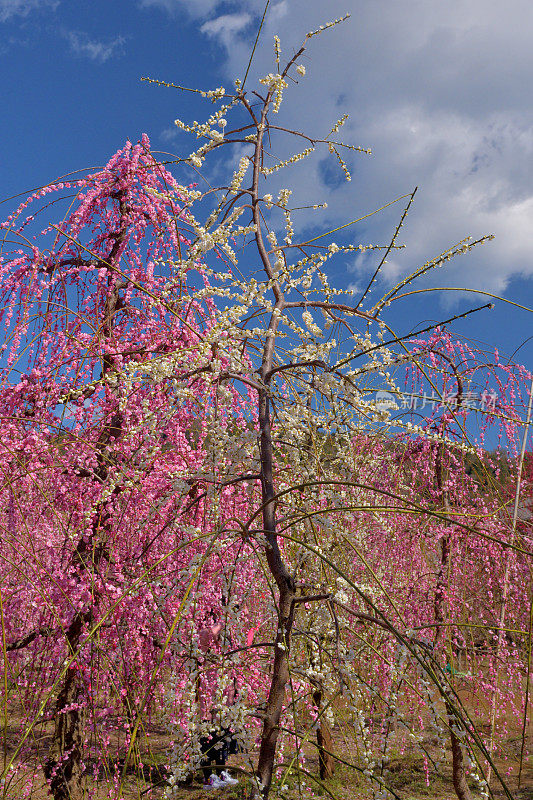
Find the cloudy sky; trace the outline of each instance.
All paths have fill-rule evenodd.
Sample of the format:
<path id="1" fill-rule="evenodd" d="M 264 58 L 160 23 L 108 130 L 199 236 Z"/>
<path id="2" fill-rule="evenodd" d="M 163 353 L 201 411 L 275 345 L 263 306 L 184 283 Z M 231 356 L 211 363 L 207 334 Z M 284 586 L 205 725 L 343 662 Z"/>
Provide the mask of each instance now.
<path id="1" fill-rule="evenodd" d="M 418 186 L 418 194 L 401 237 L 407 247 L 388 261 L 385 281 L 404 274 L 467 236 L 495 235 L 495 240 L 451 264 L 431 278 L 433 285 L 479 288 L 533 307 L 533 112 L 530 87 L 533 82 L 533 6 L 529 0 L 506 0 L 505 4 L 476 0 L 293 0 L 271 0 L 248 84 L 251 88 L 256 77 L 273 69 L 273 34 L 280 35 L 283 53 L 291 56 L 309 30 L 349 11 L 350 21 L 313 39 L 304 59 L 307 75 L 289 90 L 280 124 L 324 136 L 341 113 L 351 115 L 343 130 L 345 141 L 372 148 L 372 155 L 350 158 L 353 182 L 343 183 L 341 171 L 322 153 L 290 175 L 297 201 L 328 202 L 324 223 L 333 226 L 364 215 Z M 242 77 L 266 0 L 0 0 L 0 55 L 5 99 L 1 122 L 4 156 L 0 165 L 3 199 L 72 170 L 102 164 L 126 140 L 147 131 L 155 148 L 177 153 L 182 144 L 171 125 L 175 116 L 199 118 L 188 97 L 139 82 L 142 74 L 190 85 L 230 87 L 234 77 Z M 501 306 L 475 323 L 473 337 L 496 343 L 510 353 L 533 333 L 530 315 Z M 402 209 L 399 204 L 353 228 L 356 241 L 387 242 Z M 433 319 L 465 308 L 468 301 L 445 294 L 411 307 L 410 314 Z M 342 264 L 341 276 L 353 285 L 361 285 L 373 261 L 352 259 Z M 531 342 L 520 354 L 533 365 Z"/>

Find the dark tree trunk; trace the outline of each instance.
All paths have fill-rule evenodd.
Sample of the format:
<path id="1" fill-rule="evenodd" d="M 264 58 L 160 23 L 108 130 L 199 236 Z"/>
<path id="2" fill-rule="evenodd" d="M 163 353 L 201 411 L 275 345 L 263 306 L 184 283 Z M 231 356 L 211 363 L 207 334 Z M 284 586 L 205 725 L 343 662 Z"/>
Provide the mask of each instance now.
<path id="1" fill-rule="evenodd" d="M 279 594 L 278 626 L 275 641 L 275 649 L 272 676 L 263 725 L 257 773 L 262 787 L 261 795 L 265 800 L 268 796 L 273 774 L 281 713 L 285 700 L 285 692 L 289 677 L 289 656 L 291 635 L 295 611 L 295 591 L 294 580 L 289 574 L 281 554 L 276 534 L 276 525 L 273 474 L 273 454 L 268 389 L 259 393 L 259 411 L 261 474 L 263 509 L 263 528 L 267 540 L 266 555 L 269 568 L 278 586 Z"/>
<path id="2" fill-rule="evenodd" d="M 317 741 L 319 761 L 319 772 L 321 780 L 325 780 L 332 777 L 334 773 L 335 762 L 332 754 L 333 750 L 333 741 L 331 731 L 328 724 L 323 715 L 319 717 L 317 732 Z M 323 697 L 321 689 L 317 688 L 313 694 L 313 700 L 318 715 L 320 715 Z"/>
<path id="3" fill-rule="evenodd" d="M 452 753 L 452 778 L 455 791 L 459 800 L 472 800 L 472 796 L 466 780 L 464 762 L 464 756 L 461 742 L 452 728 L 455 718 L 451 709 L 447 706 L 448 718 L 448 722 L 450 726 L 450 737 Z"/>
<path id="4" fill-rule="evenodd" d="M 262 796 L 267 799 L 272 780 L 277 742 L 279 734 L 279 724 L 282 710 L 285 700 L 285 692 L 289 677 L 288 663 L 289 657 L 290 637 L 294 614 L 294 607 L 292 602 L 295 593 L 288 587 L 286 592 L 282 593 L 280 597 L 280 610 L 277 633 L 272 677 L 264 719 L 257 772 L 262 786 Z"/>
<path id="5" fill-rule="evenodd" d="M 452 759 L 452 778 L 455 792 L 459 800 L 473 800 L 466 780 L 463 749 L 461 742 L 454 731 L 457 726 L 461 724 L 457 719 L 450 705 L 446 703 L 447 716 L 450 733 L 450 739 Z M 445 617 L 445 589 L 451 554 L 451 535 L 446 532 L 441 539 L 441 546 L 440 563 L 435 592 L 434 610 L 436 626 L 435 631 L 435 647 L 437 647 L 444 629 Z M 447 492 L 444 487 L 444 480 L 442 459 L 443 455 L 443 445 L 439 445 L 436 461 L 436 469 L 437 485 L 442 498 L 443 505 L 446 516 L 450 517 L 450 507 Z"/>
<path id="6" fill-rule="evenodd" d="M 78 669 L 74 661 L 66 671 L 62 688 L 57 698 L 54 712 L 55 726 L 48 759 L 44 767 L 44 775 L 50 783 L 50 790 L 55 800 L 77 800 L 83 796 L 82 778 L 83 774 L 82 754 L 83 748 L 83 722 L 84 712 L 83 707 L 77 707 L 77 703 L 84 700 L 84 691 L 79 679 Z M 67 638 L 70 656 L 77 651 L 84 625 L 90 622 L 91 616 L 90 612 L 76 614 L 67 631 Z"/>
<path id="7" fill-rule="evenodd" d="M 54 800 L 77 800 L 82 797 L 84 716 L 83 706 L 78 708 L 78 703 L 84 700 L 85 690 L 74 661 L 67 669 L 56 702 L 54 714 L 54 731 L 47 761 L 43 768 L 45 776 L 50 782 L 50 789 Z M 100 503 L 96 510 L 89 539 L 80 538 L 72 558 L 71 569 L 76 570 L 79 576 L 89 569 L 95 570 L 106 552 L 106 535 L 108 531 L 110 518 L 106 503 Z M 101 484 L 107 479 L 110 455 L 105 452 L 111 441 L 122 436 L 123 416 L 118 406 L 104 426 L 96 444 L 97 464 L 92 477 Z M 76 612 L 66 633 L 68 659 L 79 650 L 82 632 L 85 626 L 90 626 L 94 618 L 94 602 L 85 610 Z M 109 290 L 104 309 L 102 324 L 103 339 L 108 339 L 112 334 L 121 285 L 117 283 L 115 275 L 110 270 L 108 276 Z M 118 258 L 127 234 L 127 227 L 124 220 L 126 212 L 122 189 L 115 197 L 119 202 L 122 224 L 119 230 L 112 236 L 114 243 L 108 258 L 97 265 L 102 268 L 107 268 Z M 102 377 L 116 369 L 113 357 L 106 354 L 102 357 Z M 120 493 L 120 488 L 115 488 L 114 494 Z"/>

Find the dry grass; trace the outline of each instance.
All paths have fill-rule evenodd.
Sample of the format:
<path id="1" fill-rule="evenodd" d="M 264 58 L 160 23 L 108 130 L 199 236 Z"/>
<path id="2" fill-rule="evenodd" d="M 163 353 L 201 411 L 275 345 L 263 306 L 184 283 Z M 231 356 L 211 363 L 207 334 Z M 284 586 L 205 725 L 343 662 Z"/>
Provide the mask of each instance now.
<path id="1" fill-rule="evenodd" d="M 334 732 L 335 750 L 339 760 L 333 777 L 320 786 L 317 752 L 312 743 L 306 743 L 302 749 L 301 770 L 293 768 L 284 780 L 288 788 L 278 795 L 288 800 L 295 800 L 300 797 L 345 800 L 371 800 L 372 794 L 367 784 L 360 774 L 348 764 L 357 762 L 357 756 L 353 749 L 354 731 L 348 728 L 337 727 Z M 404 750 L 396 750 L 392 747 L 387 779 L 390 786 L 402 800 L 453 800 L 455 796 L 452 783 L 449 755 L 438 777 L 430 775 L 428 785 L 423 757 Z M 163 729 L 153 726 L 147 730 L 149 737 L 143 739 L 142 768 L 132 766 L 127 769 L 121 796 L 125 800 L 162 800 L 166 783 L 165 764 L 168 752 L 168 738 Z M 11 783 L 6 783 L 0 800 L 22 800 L 23 796 L 35 800 L 44 800 L 49 797 L 39 766 L 47 751 L 51 732 L 49 723 L 40 726 L 33 739 L 25 770 L 20 772 Z M 518 730 L 513 730 L 505 741 L 496 761 L 498 768 L 506 778 L 514 800 L 533 800 L 533 765 L 530 758 L 524 762 L 520 790 L 517 781 L 521 742 Z M 238 786 L 220 790 L 205 790 L 198 775 L 190 785 L 179 787 L 174 800 L 202 800 L 207 797 L 219 797 L 223 800 L 247 800 L 249 796 L 249 782 L 245 776 L 250 773 L 242 756 L 233 756 L 228 763 L 233 775 L 241 779 Z M 115 787 L 121 776 L 109 770 L 97 783 L 88 778 L 86 796 L 91 798 L 91 791 L 95 791 L 94 800 L 114 800 L 119 796 Z M 4 747 L 7 753 L 12 752 L 16 744 L 17 720 L 12 720 Z M 435 742 L 428 735 L 422 743 L 431 755 L 436 755 Z M 36 774 L 31 791 L 25 795 L 23 786 L 32 771 Z M 494 782 L 494 794 L 498 800 L 506 795 Z M 474 798 L 480 797 L 472 786 Z"/>

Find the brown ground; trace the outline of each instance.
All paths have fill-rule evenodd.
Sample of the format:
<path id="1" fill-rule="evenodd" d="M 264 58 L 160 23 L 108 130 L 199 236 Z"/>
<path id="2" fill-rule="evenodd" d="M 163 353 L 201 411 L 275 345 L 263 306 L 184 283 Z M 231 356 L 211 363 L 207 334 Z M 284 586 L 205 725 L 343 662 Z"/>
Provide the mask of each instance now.
<path id="1" fill-rule="evenodd" d="M 388 783 L 401 800 L 455 800 L 449 761 L 443 766 L 439 777 L 431 775 L 427 786 L 423 757 L 405 752 L 396 751 L 392 746 L 389 765 Z M 318 780 L 318 760 L 315 747 L 308 742 L 303 749 L 305 756 L 305 774 L 300 773 L 300 779 L 307 783 L 307 788 L 302 787 L 302 796 L 308 798 L 334 798 L 338 800 L 371 800 L 372 795 L 365 781 L 346 763 L 337 763 L 335 775 L 322 786 Z M 150 749 L 143 754 L 143 770 L 129 768 L 121 797 L 127 800 L 158 800 L 164 797 L 165 775 L 164 765 L 167 757 L 168 738 L 163 729 L 152 727 L 149 731 Z M 513 800 L 533 800 L 533 765 L 531 757 L 524 759 L 520 789 L 517 780 L 522 737 L 515 730 L 505 742 L 496 760 L 497 767 L 506 778 Z M 233 756 L 229 763 L 233 776 L 242 779 L 238 786 L 222 790 L 205 790 L 198 779 L 178 790 L 174 800 L 201 800 L 208 797 L 219 797 L 223 800 L 247 800 L 249 793 L 245 760 L 240 756 Z M 0 788 L 0 800 L 43 800 L 49 797 L 41 773 L 37 770 L 37 776 L 28 795 L 24 791 L 21 773 Z M 339 727 L 334 730 L 335 750 L 341 762 L 357 761 L 352 730 L 347 727 L 343 730 Z M 35 734 L 31 748 L 32 760 L 36 767 L 46 753 L 50 736 L 50 725 L 42 725 Z M 113 775 L 108 775 L 98 786 L 95 800 L 115 800 L 119 796 L 113 786 Z M 295 800 L 299 797 L 298 776 L 294 770 L 285 780 L 289 788 L 278 796 L 287 800 Z M 8 726 L 4 744 L 6 753 L 13 752 L 18 732 L 14 725 Z M 435 743 L 429 735 L 422 742 L 431 755 L 436 755 Z M 494 796 L 499 800 L 507 797 L 497 782 L 493 781 Z M 473 798 L 479 798 L 479 794 L 473 787 Z M 87 789 L 96 787 L 93 782 Z"/>

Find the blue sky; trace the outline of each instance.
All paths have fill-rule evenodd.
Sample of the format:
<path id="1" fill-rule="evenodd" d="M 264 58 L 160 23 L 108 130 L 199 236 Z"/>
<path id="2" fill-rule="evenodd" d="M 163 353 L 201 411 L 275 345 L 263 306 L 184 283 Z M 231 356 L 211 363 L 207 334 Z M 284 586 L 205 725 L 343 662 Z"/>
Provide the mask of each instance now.
<path id="1" fill-rule="evenodd" d="M 341 183 L 337 170 L 320 157 L 291 173 L 295 198 L 329 203 L 323 222 L 330 227 L 364 214 L 419 185 L 417 201 L 402 232 L 407 247 L 389 262 L 385 279 L 392 281 L 468 235 L 497 234 L 494 241 L 435 274 L 434 285 L 476 287 L 533 307 L 533 111 L 528 90 L 533 80 L 533 8 L 529 0 L 507 0 L 505 5 L 484 0 L 411 0 L 407 3 L 384 0 L 271 0 L 251 80 L 273 69 L 272 34 L 279 33 L 284 53 L 291 53 L 309 29 L 349 11 L 353 18 L 346 24 L 313 41 L 305 60 L 308 75 L 290 91 L 282 124 L 325 133 L 343 111 L 350 113 L 344 139 L 372 148 L 374 155 L 354 158 L 352 183 Z M 243 73 L 265 0 L 0 0 L 0 56 L 4 102 L 0 122 L 4 156 L 0 163 L 1 199 L 23 192 L 74 170 L 101 166 L 126 141 L 148 132 L 154 149 L 188 154 L 172 123 L 175 118 L 197 119 L 202 112 L 191 96 L 141 83 L 143 74 L 205 89 L 230 83 Z M 533 333 L 532 315 L 500 305 L 454 326 L 457 333 L 499 348 L 509 355 Z M 429 320 L 444 319 L 481 301 L 434 293 L 397 307 L 393 322 L 402 333 Z M 399 206 L 353 229 L 357 241 L 387 242 L 400 210 Z M 339 283 L 361 285 L 372 266 L 370 257 L 340 261 L 335 277 Z M 521 361 L 533 369 L 533 341 L 520 350 Z M 14 202 L 8 200 L 1 207 L 6 217 Z"/>

